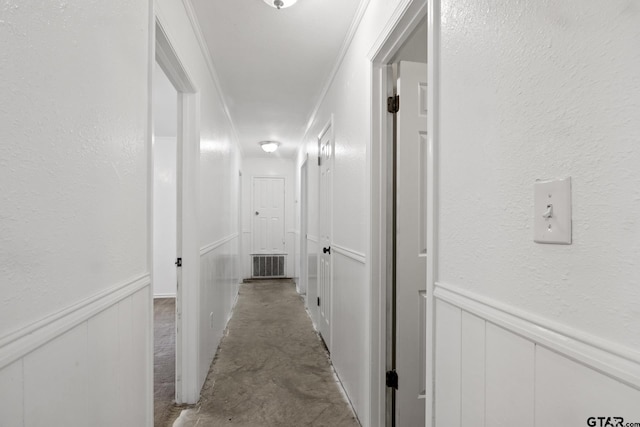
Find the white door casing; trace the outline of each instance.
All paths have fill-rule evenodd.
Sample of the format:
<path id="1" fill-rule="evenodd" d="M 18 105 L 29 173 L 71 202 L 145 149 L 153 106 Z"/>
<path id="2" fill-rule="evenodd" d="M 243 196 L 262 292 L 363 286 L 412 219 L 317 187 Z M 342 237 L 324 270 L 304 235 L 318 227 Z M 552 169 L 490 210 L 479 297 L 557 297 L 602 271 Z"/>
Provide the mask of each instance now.
<path id="1" fill-rule="evenodd" d="M 307 241 L 308 225 L 308 157 L 303 163 L 300 170 L 300 255 L 300 279 L 299 290 L 300 294 L 305 295 L 305 303 L 308 307 L 308 301 L 306 297 L 308 284 L 308 241 Z"/>
<path id="2" fill-rule="evenodd" d="M 199 176 L 200 106 L 199 96 L 189 75 L 179 58 L 166 32 L 160 15 L 156 13 L 154 30 L 155 34 L 155 58 L 162 69 L 178 92 L 178 132 L 176 157 L 177 161 L 176 189 L 177 204 L 176 220 L 177 224 L 176 255 L 182 259 L 182 267 L 177 268 L 176 311 L 176 399 L 177 404 L 188 403 L 196 403 L 200 395 L 201 384 L 198 376 L 199 308 L 200 258 L 197 214 L 199 187 L 197 176 Z M 153 381 L 152 365 L 149 382 Z M 149 409 L 153 410 L 152 401 Z"/>
<path id="3" fill-rule="evenodd" d="M 396 290 L 396 369 L 398 375 L 398 389 L 396 393 L 396 426 L 425 426 L 425 348 L 424 312 L 424 299 L 420 293 L 426 291 L 426 203 L 427 127 L 426 92 L 427 70 L 426 64 L 401 61 L 398 67 L 397 92 L 399 96 L 400 106 L 397 113 L 396 184 L 396 266 L 395 270 Z"/>
<path id="4" fill-rule="evenodd" d="M 285 177 L 253 177 L 253 228 L 252 232 L 253 236 L 253 242 L 252 253 L 257 254 L 285 254 L 285 225 L 284 221 L 285 197 Z"/>
<path id="5" fill-rule="evenodd" d="M 319 237 L 320 243 L 318 275 L 318 306 L 320 320 L 319 331 L 323 338 L 327 347 L 331 352 L 332 302 L 332 283 L 333 285 L 331 248 L 332 240 L 332 208 L 333 194 L 332 190 L 333 178 L 333 135 L 331 122 L 328 123 L 319 136 L 320 185 L 319 192 L 320 199 L 319 208 Z"/>

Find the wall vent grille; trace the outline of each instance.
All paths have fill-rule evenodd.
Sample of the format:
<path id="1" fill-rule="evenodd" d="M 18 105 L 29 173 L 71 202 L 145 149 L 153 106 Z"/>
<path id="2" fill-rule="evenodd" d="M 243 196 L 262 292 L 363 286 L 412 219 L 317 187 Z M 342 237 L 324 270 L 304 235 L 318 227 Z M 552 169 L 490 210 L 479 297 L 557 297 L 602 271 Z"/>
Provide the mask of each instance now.
<path id="1" fill-rule="evenodd" d="M 284 278 L 286 275 L 286 255 L 276 255 L 254 254 L 252 257 L 252 278 Z"/>

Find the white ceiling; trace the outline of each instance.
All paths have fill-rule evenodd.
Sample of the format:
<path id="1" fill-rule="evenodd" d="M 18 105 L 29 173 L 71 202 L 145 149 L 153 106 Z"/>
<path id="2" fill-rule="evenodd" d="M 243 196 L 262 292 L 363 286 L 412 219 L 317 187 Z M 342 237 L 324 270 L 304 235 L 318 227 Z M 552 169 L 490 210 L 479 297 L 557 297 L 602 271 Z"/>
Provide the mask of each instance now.
<path id="1" fill-rule="evenodd" d="M 270 156 L 259 148 L 258 141 L 270 139 L 279 140 L 282 145 L 275 155 L 279 157 L 293 157 L 304 135 L 308 121 L 336 64 L 361 0 L 300 0 L 289 8 L 278 10 L 269 6 L 262 0 L 191 0 L 221 85 L 224 96 L 246 157 Z"/>

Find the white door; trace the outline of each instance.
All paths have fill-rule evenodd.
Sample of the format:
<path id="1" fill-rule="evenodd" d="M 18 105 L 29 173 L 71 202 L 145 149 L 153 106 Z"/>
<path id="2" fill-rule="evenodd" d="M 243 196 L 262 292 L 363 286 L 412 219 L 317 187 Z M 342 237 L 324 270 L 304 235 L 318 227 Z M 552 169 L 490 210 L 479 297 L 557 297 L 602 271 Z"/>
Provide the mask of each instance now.
<path id="1" fill-rule="evenodd" d="M 284 254 L 285 246 L 284 208 L 285 198 L 285 177 L 254 177 L 253 182 L 253 244 L 252 253 L 257 254 Z"/>
<path id="2" fill-rule="evenodd" d="M 319 330 L 329 351 L 331 351 L 331 321 L 332 299 L 332 264 L 331 260 L 332 206 L 332 182 L 333 150 L 332 131 L 330 125 L 325 128 L 319 139 L 320 181 L 319 226 L 321 251 L 319 255 L 318 286 L 318 297 L 317 301 L 320 321 Z"/>
<path id="3" fill-rule="evenodd" d="M 396 392 L 396 426 L 425 426 L 424 379 L 425 375 L 424 344 L 424 328 L 421 324 L 421 305 L 424 301 L 419 292 L 426 290 L 426 180 L 426 89 L 427 69 L 426 64 L 403 62 L 398 65 L 397 92 L 399 96 L 399 108 L 396 118 L 396 160 L 395 177 L 396 199 L 395 206 L 396 228 L 396 252 L 395 275 L 396 297 L 396 337 L 395 368 L 398 375 L 398 388 Z"/>
<path id="4" fill-rule="evenodd" d="M 300 294 L 305 295 L 307 294 L 308 275 L 308 252 L 307 248 L 308 218 L 308 189 L 307 180 L 308 160 L 305 160 L 301 168 L 300 173 L 301 184 L 300 185 L 300 242 L 300 279 L 299 290 Z M 304 301 L 308 304 L 306 297 Z"/>

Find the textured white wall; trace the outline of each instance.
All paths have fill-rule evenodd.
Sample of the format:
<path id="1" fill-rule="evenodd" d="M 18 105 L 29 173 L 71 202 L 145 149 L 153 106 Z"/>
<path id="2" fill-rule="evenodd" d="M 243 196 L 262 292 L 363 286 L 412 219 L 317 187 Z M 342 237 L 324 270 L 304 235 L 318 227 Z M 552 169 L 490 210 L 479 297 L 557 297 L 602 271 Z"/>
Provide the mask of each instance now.
<path id="1" fill-rule="evenodd" d="M 442 1 L 441 128 L 439 148 L 439 281 L 460 287 L 637 351 L 640 347 L 640 288 L 637 283 L 640 276 L 640 150 L 640 51 L 640 6 L 637 2 L 617 0 L 610 2 L 567 0 L 561 2 L 511 1 Z M 571 176 L 573 188 L 573 244 L 569 246 L 540 245 L 532 242 L 533 204 L 533 184 L 536 179 Z"/>
<path id="2" fill-rule="evenodd" d="M 176 216 L 176 170 L 177 158 L 175 137 L 154 137 L 153 148 L 154 165 L 153 200 L 153 290 L 154 296 L 167 297 L 176 296 L 177 276 L 175 261 L 177 256 L 176 247 L 176 231 L 177 227 Z"/>
<path id="3" fill-rule="evenodd" d="M 150 71 L 149 33 L 150 3 L 115 0 L 107 3 L 79 0 L 44 2 L 8 1 L 0 4 L 0 118 L 0 284 L 0 386 L 2 425 L 127 425 L 148 426 L 152 424 L 152 350 L 151 346 L 148 241 L 148 78 Z"/>
<path id="4" fill-rule="evenodd" d="M 152 99 L 153 121 L 153 183 L 153 291 L 155 296 L 171 296 L 176 294 L 177 272 L 174 264 L 177 254 L 176 250 L 177 208 L 176 178 L 177 170 L 177 137 L 178 105 L 177 92 L 156 61 L 154 69 Z"/>
<path id="5" fill-rule="evenodd" d="M 3 77 L 0 82 L 0 112 L 3 124 L 0 129 L 0 192 L 2 211 L 0 223 L 0 282 L 4 284 L 0 308 L 0 336 L 147 270 L 147 155 L 146 151 L 148 48 L 148 4 L 117 1 L 108 3 L 73 1 L 31 4 L 15 1 L 4 2 L 1 7 L 0 44 L 0 67 Z"/>

